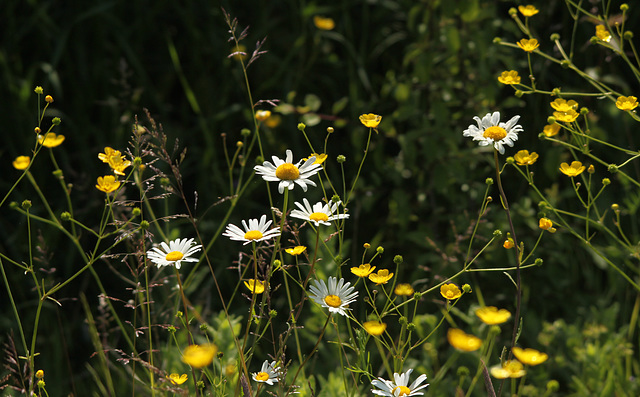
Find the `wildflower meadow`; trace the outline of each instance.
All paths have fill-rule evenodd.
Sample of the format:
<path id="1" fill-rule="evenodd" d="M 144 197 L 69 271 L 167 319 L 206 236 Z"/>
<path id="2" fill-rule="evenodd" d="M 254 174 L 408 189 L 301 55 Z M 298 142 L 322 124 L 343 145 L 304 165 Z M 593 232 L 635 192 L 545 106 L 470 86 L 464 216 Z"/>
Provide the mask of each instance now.
<path id="1" fill-rule="evenodd" d="M 107 2 L 6 1 L 2 3 L 3 140 L 0 200 L 1 342 L 0 396 L 640 396 L 640 164 L 640 57 L 634 32 L 640 17 L 639 4 L 605 0 L 559 0 L 525 3 L 498 0 L 408 1 L 157 2 L 116 0 Z"/>

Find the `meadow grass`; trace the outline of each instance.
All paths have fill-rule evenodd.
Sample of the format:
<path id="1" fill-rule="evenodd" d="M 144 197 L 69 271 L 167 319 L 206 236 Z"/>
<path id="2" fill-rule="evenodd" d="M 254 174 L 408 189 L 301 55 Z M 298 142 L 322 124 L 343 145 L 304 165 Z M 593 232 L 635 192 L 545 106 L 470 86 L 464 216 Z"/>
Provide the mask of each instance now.
<path id="1" fill-rule="evenodd" d="M 457 2 L 415 2 L 357 3 L 336 7 L 297 3 L 267 4 L 254 12 L 196 2 L 185 6 L 112 3 L 90 4 L 60 23 L 63 11 L 50 4 L 3 4 L 15 17 L 5 28 L 13 39 L 1 53 L 11 106 L 4 123 L 20 133 L 7 139 L 1 209 L 5 225 L 0 254 L 4 304 L 2 394 L 7 395 L 137 395 L 470 396 L 638 395 L 640 284 L 640 167 L 636 131 L 640 61 L 629 28 L 638 12 L 627 4 L 560 1 L 546 8 L 469 0 Z M 28 54 L 17 50 L 20 34 L 34 42 Z M 148 31 L 158 20 L 164 29 Z M 105 62 L 86 62 L 101 55 Z"/>

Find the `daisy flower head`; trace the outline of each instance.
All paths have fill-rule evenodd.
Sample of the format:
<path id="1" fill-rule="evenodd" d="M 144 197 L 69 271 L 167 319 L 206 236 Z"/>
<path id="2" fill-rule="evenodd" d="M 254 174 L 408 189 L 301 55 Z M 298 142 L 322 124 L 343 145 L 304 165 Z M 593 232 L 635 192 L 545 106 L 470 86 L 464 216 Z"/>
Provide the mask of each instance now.
<path id="1" fill-rule="evenodd" d="M 473 117 L 477 125 L 470 125 L 468 129 L 464 130 L 463 136 L 468 137 L 472 137 L 474 141 L 478 141 L 480 146 L 485 146 L 492 145 L 500 154 L 504 154 L 504 145 L 513 146 L 518 137 L 518 133 L 523 132 L 522 126 L 516 124 L 521 116 L 515 116 L 506 122 L 500 122 L 500 113 L 496 111 L 493 113 L 488 113 L 481 119 L 477 116 Z"/>
<path id="2" fill-rule="evenodd" d="M 163 242 L 160 244 L 160 248 L 155 247 L 148 251 L 147 252 L 147 257 L 159 267 L 164 266 L 175 265 L 176 269 L 180 269 L 182 262 L 198 262 L 198 258 L 191 258 L 190 256 L 201 250 L 202 246 L 200 245 L 194 245 L 195 243 L 193 238 L 177 239 L 169 242 L 169 244 Z"/>
<path id="3" fill-rule="evenodd" d="M 337 211 L 340 201 L 336 202 L 332 201 L 328 203 L 319 202 L 311 206 L 305 197 L 302 204 L 295 202 L 298 209 L 294 209 L 291 213 L 291 217 L 300 219 L 314 223 L 317 228 L 321 224 L 328 226 L 331 226 L 331 221 L 342 219 L 346 219 L 350 216 L 347 214 L 333 214 Z"/>
<path id="4" fill-rule="evenodd" d="M 383 396 L 397 397 L 404 396 L 408 397 L 411 396 L 423 395 L 424 393 L 419 390 L 427 388 L 430 384 L 421 385 L 428 377 L 424 374 L 420 375 L 414 382 L 408 385 L 410 375 L 413 369 L 410 369 L 403 374 L 394 373 L 394 381 L 386 380 L 382 378 L 379 378 L 372 381 L 372 385 L 378 389 L 372 389 L 373 394 Z"/>
<path id="5" fill-rule="evenodd" d="M 293 155 L 291 150 L 287 150 L 285 160 L 272 156 L 273 163 L 266 161 L 261 165 L 254 166 L 254 170 L 266 181 L 273 182 L 279 182 L 278 189 L 279 193 L 283 193 L 285 188 L 292 190 L 297 183 L 306 193 L 308 185 L 317 186 L 309 178 L 314 175 L 322 168 L 322 164 L 315 164 L 316 158 L 312 156 L 302 163 L 302 160 L 295 164 L 293 162 Z"/>
<path id="6" fill-rule="evenodd" d="M 226 236 L 235 241 L 244 241 L 243 246 L 251 242 L 257 242 L 267 240 L 276 237 L 280 235 L 280 228 L 276 227 L 269 230 L 268 229 L 272 222 L 272 220 L 266 221 L 266 215 L 262 215 L 259 221 L 256 219 L 250 219 L 248 225 L 245 220 L 242 220 L 242 224 L 244 228 L 244 231 L 234 224 L 229 224 L 222 235 Z"/>
<path id="7" fill-rule="evenodd" d="M 347 316 L 348 305 L 356 300 L 358 295 L 358 291 L 353 292 L 354 287 L 350 286 L 350 282 L 345 283 L 345 281 L 342 277 L 339 281 L 336 277 L 329 277 L 328 282 L 328 286 L 323 280 L 313 280 L 314 285 L 310 286 L 310 298 L 321 306 L 329 309 L 330 313 L 338 313 L 344 316 Z"/>
<path id="8" fill-rule="evenodd" d="M 280 368 L 276 365 L 276 361 L 272 361 L 270 364 L 268 360 L 265 360 L 262 365 L 260 372 L 254 373 L 252 375 L 253 380 L 257 382 L 264 383 L 271 385 L 278 382 L 278 378 L 280 377 Z"/>

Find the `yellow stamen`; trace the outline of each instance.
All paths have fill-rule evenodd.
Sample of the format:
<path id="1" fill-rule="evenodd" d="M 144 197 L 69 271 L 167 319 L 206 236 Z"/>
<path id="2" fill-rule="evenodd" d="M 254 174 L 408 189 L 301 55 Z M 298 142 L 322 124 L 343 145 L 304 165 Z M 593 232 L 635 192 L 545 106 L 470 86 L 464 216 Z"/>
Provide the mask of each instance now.
<path id="1" fill-rule="evenodd" d="M 408 396 L 411 392 L 411 391 L 408 387 L 404 386 L 397 386 L 392 390 L 392 394 L 395 395 L 395 391 L 399 389 L 400 391 L 398 395 L 399 396 Z"/>
<path id="2" fill-rule="evenodd" d="M 260 372 L 256 375 L 255 379 L 258 381 L 265 381 L 269 380 L 269 374 L 265 372 Z"/>
<path id="3" fill-rule="evenodd" d="M 484 131 L 483 136 L 485 138 L 493 139 L 495 141 L 499 141 L 503 139 L 507 136 L 507 133 L 505 129 L 501 127 L 497 126 L 491 126 Z"/>
<path id="4" fill-rule="evenodd" d="M 252 230 L 245 233 L 244 238 L 248 240 L 257 240 L 262 238 L 264 236 L 263 235 L 260 231 L 256 230 Z"/>
<path id="5" fill-rule="evenodd" d="M 315 212 L 310 215 L 309 218 L 312 221 L 320 222 L 321 221 L 328 221 L 328 217 L 325 213 L 319 212 Z"/>
<path id="6" fill-rule="evenodd" d="M 276 177 L 282 180 L 294 180 L 298 179 L 300 173 L 298 168 L 294 165 L 290 163 L 284 163 L 277 168 L 275 173 Z"/>
<path id="7" fill-rule="evenodd" d="M 327 295 L 324 299 L 325 302 L 328 306 L 336 308 L 341 306 L 342 302 L 340 298 L 338 296 L 334 295 Z"/>
<path id="8" fill-rule="evenodd" d="M 167 254 L 165 258 L 168 261 L 177 261 L 183 258 L 183 253 L 179 251 L 172 251 Z"/>

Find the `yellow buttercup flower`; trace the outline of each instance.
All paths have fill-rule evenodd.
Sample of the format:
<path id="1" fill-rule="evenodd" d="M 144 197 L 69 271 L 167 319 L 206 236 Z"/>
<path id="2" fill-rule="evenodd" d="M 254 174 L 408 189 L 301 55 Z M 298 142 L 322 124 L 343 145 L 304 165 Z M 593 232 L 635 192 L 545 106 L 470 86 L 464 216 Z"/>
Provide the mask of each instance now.
<path id="1" fill-rule="evenodd" d="M 30 156 L 18 156 L 12 163 L 13 167 L 18 170 L 23 170 L 27 169 L 31 161 Z"/>
<path id="2" fill-rule="evenodd" d="M 305 251 L 307 247 L 305 246 L 295 246 L 297 247 L 289 248 L 285 249 L 285 252 L 293 256 L 296 256 L 301 254 Z"/>
<path id="3" fill-rule="evenodd" d="M 370 113 L 368 114 L 363 114 L 359 116 L 359 120 L 360 120 L 362 124 L 369 128 L 375 128 L 380 124 L 382 117 L 382 116 Z"/>
<path id="4" fill-rule="evenodd" d="M 312 157 L 315 157 L 315 160 L 313 164 L 322 164 L 327 159 L 328 155 L 326 154 L 324 154 L 312 153 L 308 158 L 304 158 L 305 161 Z"/>
<path id="5" fill-rule="evenodd" d="M 519 378 L 525 375 L 527 373 L 523 368 L 523 364 L 516 360 L 507 360 L 501 365 L 497 365 L 491 368 L 490 371 L 491 375 L 498 379 L 515 378 Z"/>
<path id="6" fill-rule="evenodd" d="M 504 241 L 503 246 L 506 249 L 511 249 L 515 246 L 514 242 L 512 238 L 508 238 L 508 239 Z"/>
<path id="7" fill-rule="evenodd" d="M 553 124 L 545 125 L 544 129 L 543 127 L 543 132 L 546 137 L 552 137 L 558 134 L 560 130 L 561 126 L 559 124 L 555 123 Z"/>
<path id="8" fill-rule="evenodd" d="M 59 146 L 65 139 L 65 135 L 57 135 L 53 132 L 49 132 L 44 135 L 37 135 L 38 143 L 44 146 L 45 147 L 51 148 Z"/>
<path id="9" fill-rule="evenodd" d="M 172 384 L 176 385 L 180 385 L 186 382 L 188 378 L 187 374 L 183 374 L 181 375 L 177 373 L 173 373 L 166 377 L 171 381 Z"/>
<path id="10" fill-rule="evenodd" d="M 531 53 L 532 52 L 539 47 L 539 43 L 538 43 L 537 39 L 521 39 L 517 44 L 520 48 L 527 52 Z"/>
<path id="11" fill-rule="evenodd" d="M 316 15 L 313 19 L 314 24 L 318 29 L 323 30 L 333 30 L 335 27 L 335 23 L 333 19 L 332 18 L 328 18 Z"/>
<path id="12" fill-rule="evenodd" d="M 380 322 L 376 321 L 368 321 L 363 323 L 363 326 L 366 332 L 370 334 L 370 335 L 377 336 L 381 335 L 386 330 L 387 324 L 385 323 Z"/>
<path id="13" fill-rule="evenodd" d="M 586 167 L 582 165 L 583 164 L 579 161 L 573 161 L 570 166 L 569 164 L 565 162 L 561 163 L 560 170 L 562 173 L 570 177 L 574 177 L 579 175 L 584 171 Z"/>
<path id="14" fill-rule="evenodd" d="M 449 341 L 450 345 L 457 349 L 468 352 L 474 351 L 479 349 L 482 344 L 482 340 L 459 329 L 454 328 L 450 328 L 447 333 L 447 340 Z"/>
<path id="15" fill-rule="evenodd" d="M 375 267 L 376 266 L 372 266 L 369 264 L 362 264 L 357 267 L 353 267 L 350 269 L 352 273 L 358 277 L 362 278 L 367 277 L 374 271 Z"/>
<path id="16" fill-rule="evenodd" d="M 256 294 L 260 294 L 264 292 L 265 290 L 265 283 L 262 281 L 255 279 L 250 279 L 246 281 L 244 281 L 244 284 L 248 289 Z"/>
<path id="17" fill-rule="evenodd" d="M 494 325 L 501 324 L 505 322 L 511 317 L 511 313 L 505 309 L 499 309 L 493 306 L 488 306 L 477 309 L 475 313 L 484 323 L 490 325 Z"/>
<path id="18" fill-rule="evenodd" d="M 256 110 L 255 116 L 258 121 L 264 121 L 268 119 L 271 115 L 271 112 L 268 110 L 258 110 L 257 112 Z"/>
<path id="19" fill-rule="evenodd" d="M 214 357 L 218 350 L 217 346 L 213 344 L 207 343 L 209 344 L 195 345 L 190 345 L 183 351 L 182 360 L 185 363 L 195 368 L 202 368 L 208 366 L 212 362 Z"/>
<path id="20" fill-rule="evenodd" d="M 36 371 L 36 378 L 41 379 L 44 377 L 44 371 L 41 369 Z"/>
<path id="21" fill-rule="evenodd" d="M 529 153 L 528 150 L 519 150 L 514 156 L 514 158 L 517 164 L 522 166 L 526 165 L 530 165 L 534 164 L 537 160 L 539 156 L 536 152 Z"/>
<path id="22" fill-rule="evenodd" d="M 621 96 L 617 98 L 616 105 L 617 108 L 624 111 L 629 111 L 635 109 L 638 105 L 637 98 L 634 96 Z"/>
<path id="23" fill-rule="evenodd" d="M 541 218 L 540 217 L 539 224 L 540 229 L 544 230 L 548 230 L 553 227 L 553 222 L 549 219 L 545 217 Z"/>
<path id="24" fill-rule="evenodd" d="M 454 300 L 460 298 L 462 295 L 462 293 L 458 286 L 452 283 L 446 283 L 448 284 L 443 284 L 440 289 L 440 292 L 443 297 L 448 300 Z"/>
<path id="25" fill-rule="evenodd" d="M 415 291 L 414 290 L 410 284 L 406 283 L 400 283 L 402 284 L 397 284 L 394 293 L 399 296 L 409 296 L 413 295 Z"/>
<path id="26" fill-rule="evenodd" d="M 541 364 L 548 359 L 548 354 L 529 348 L 524 349 L 517 347 L 513 347 L 512 351 L 514 355 L 520 362 L 524 364 L 533 366 Z"/>
<path id="27" fill-rule="evenodd" d="M 612 37 L 610 33 L 604 25 L 597 25 L 596 27 L 595 34 L 597 38 L 603 41 L 608 42 L 610 41 Z"/>
<path id="28" fill-rule="evenodd" d="M 498 76 L 498 81 L 503 84 L 507 85 L 518 84 L 521 82 L 521 78 L 518 73 L 518 72 L 514 70 L 509 70 L 511 71 L 503 71 L 499 77 Z"/>
<path id="29" fill-rule="evenodd" d="M 106 193 L 110 193 L 115 191 L 119 188 L 121 183 L 117 180 L 115 176 L 111 175 L 106 176 L 97 178 L 97 183 L 96 187 L 97 189 Z"/>
<path id="30" fill-rule="evenodd" d="M 567 101 L 567 100 L 561 98 L 557 98 L 552 102 L 550 104 L 553 109 L 560 112 L 569 112 L 569 111 L 577 109 L 578 105 L 578 104 L 575 100 L 571 100 Z"/>
<path id="31" fill-rule="evenodd" d="M 388 273 L 390 272 L 386 269 L 380 269 L 377 273 L 373 273 L 368 276 L 369 280 L 373 282 L 378 285 L 385 284 L 393 277 L 393 273 Z"/>
<path id="32" fill-rule="evenodd" d="M 579 114 L 579 113 L 572 109 L 569 109 L 571 110 L 565 112 L 563 111 L 557 111 L 553 113 L 553 115 L 556 119 L 558 121 L 569 123 L 574 121 L 578 118 Z"/>
<path id="33" fill-rule="evenodd" d="M 523 6 L 522 5 L 518 7 L 518 9 L 522 15 L 526 17 L 530 17 L 538 13 L 539 11 L 536 7 L 532 5 L 529 5 Z"/>

